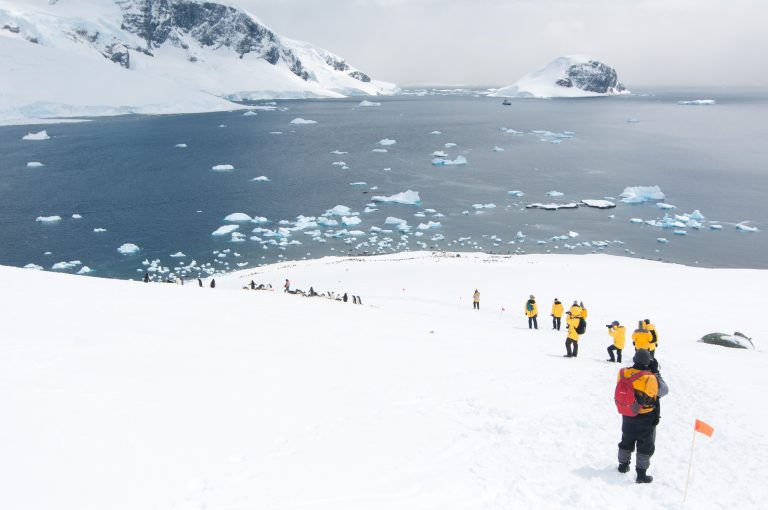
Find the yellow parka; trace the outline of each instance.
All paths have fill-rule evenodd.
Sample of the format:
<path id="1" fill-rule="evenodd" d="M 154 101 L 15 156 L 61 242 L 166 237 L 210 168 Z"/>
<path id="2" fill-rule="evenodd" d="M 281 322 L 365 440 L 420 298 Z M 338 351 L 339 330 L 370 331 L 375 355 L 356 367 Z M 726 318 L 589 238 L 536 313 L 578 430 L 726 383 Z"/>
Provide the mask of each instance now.
<path id="1" fill-rule="evenodd" d="M 572 318 L 581 317 L 582 309 L 580 306 L 576 305 L 572 305 L 569 310 L 570 314 Z"/>
<path id="2" fill-rule="evenodd" d="M 531 317 L 537 316 L 538 314 L 537 304 L 536 304 L 534 300 L 531 304 L 532 304 L 532 308 L 530 311 L 528 308 L 528 303 L 532 301 L 530 300 L 526 302 L 525 308 L 525 312 L 526 316 Z"/>
<path id="3" fill-rule="evenodd" d="M 575 317 L 571 314 L 566 321 L 568 328 L 568 333 L 567 338 L 573 340 L 578 341 L 580 336 L 576 331 L 579 324 L 579 317 Z"/>
<path id="4" fill-rule="evenodd" d="M 551 315 L 558 318 L 562 317 L 564 309 L 564 308 L 562 304 L 563 303 L 557 302 L 552 305 Z"/>
<path id="5" fill-rule="evenodd" d="M 656 376 L 649 372 L 647 375 L 641 376 L 632 383 L 636 393 L 637 399 L 641 406 L 638 414 L 645 414 L 651 412 L 655 409 L 658 400 L 659 384 Z M 619 371 L 617 382 L 623 378 L 628 378 L 641 370 L 633 368 L 624 368 Z"/>
<path id="6" fill-rule="evenodd" d="M 651 350 L 652 335 L 647 329 L 639 328 L 635 330 L 632 336 L 633 344 L 636 350 L 642 349 Z"/>
<path id="7" fill-rule="evenodd" d="M 649 350 L 653 351 L 657 348 L 658 344 L 658 332 L 657 332 L 654 324 L 648 323 L 644 323 L 644 327 L 650 333 L 652 338 L 650 344 Z"/>
<path id="8" fill-rule="evenodd" d="M 609 334 L 613 339 L 613 345 L 618 349 L 624 349 L 625 343 L 626 327 L 618 325 L 620 326 L 614 326 L 609 329 Z"/>
<path id="9" fill-rule="evenodd" d="M 473 295 L 473 302 L 475 303 L 479 303 L 480 301 L 480 294 L 477 290 Z"/>
<path id="10" fill-rule="evenodd" d="M 581 318 L 585 319 L 585 320 L 587 319 L 588 311 L 586 308 L 587 307 L 581 307 Z"/>

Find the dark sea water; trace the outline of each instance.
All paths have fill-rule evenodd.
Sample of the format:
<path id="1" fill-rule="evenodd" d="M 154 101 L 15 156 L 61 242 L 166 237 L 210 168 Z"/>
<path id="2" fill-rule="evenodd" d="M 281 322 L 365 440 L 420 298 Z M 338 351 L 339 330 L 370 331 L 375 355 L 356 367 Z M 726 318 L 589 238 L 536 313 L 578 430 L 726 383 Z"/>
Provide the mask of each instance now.
<path id="1" fill-rule="evenodd" d="M 601 252 L 702 266 L 768 268 L 768 94 L 747 91 L 699 90 L 686 92 L 655 91 L 642 96 L 569 100 L 517 100 L 507 107 L 496 98 L 465 96 L 404 96 L 378 99 L 381 107 L 358 108 L 361 99 L 277 101 L 278 110 L 247 117 L 240 112 L 189 115 L 113 117 L 80 124 L 0 127 L 0 264 L 19 266 L 34 264 L 50 269 L 57 262 L 78 260 L 99 276 L 138 278 L 153 259 L 170 272 L 152 274 L 165 279 L 182 263 L 211 264 L 206 274 L 279 261 L 346 253 L 359 254 L 428 248 L 502 253 Z M 298 216 L 317 216 L 339 204 L 359 213 L 360 225 L 319 228 L 320 237 L 296 231 L 286 238 L 259 236 L 270 244 L 248 239 L 255 224 L 241 224 L 238 232 L 246 235 L 244 242 L 232 242 L 229 236 L 211 236 L 228 214 L 238 212 L 270 219 L 264 228 L 275 229 Z M 619 203 L 615 209 L 527 210 L 524 204 L 618 197 L 626 186 L 658 185 L 676 210 L 663 211 L 653 203 L 634 205 Z M 706 218 L 701 229 L 686 228 L 687 235 L 675 235 L 671 230 L 630 222 L 630 217 L 651 220 L 698 209 Z M 411 189 L 420 193 L 421 205 L 379 204 L 375 212 L 363 213 L 373 195 L 390 195 Z M 465 166 L 437 167 L 431 164 L 433 150 L 468 158 Z M 389 216 L 405 219 L 412 228 L 406 237 L 384 221 Z M 46 129 L 51 140 L 22 142 L 23 134 Z M 715 98 L 715 106 L 680 106 L 678 100 Z M 572 138 L 557 139 L 530 133 L 535 130 L 574 133 Z M 130 242 L 142 248 L 138 254 L 121 255 L 116 248 Z M 364 231 L 366 235 L 325 237 L 342 228 Z M 418 224 L 432 220 L 442 225 L 416 236 Z M 61 215 L 60 222 L 41 224 L 37 216 Z M 370 227 L 395 230 L 370 239 Z M 741 233 L 735 225 L 742 222 L 761 231 Z M 210 170 L 216 164 L 233 164 L 230 173 Z M 310 125 L 289 124 L 296 117 L 318 121 Z M 376 142 L 388 138 L 397 142 L 384 148 Z M 509 190 L 523 190 L 525 197 L 507 196 Z M 495 204 L 495 208 L 478 210 L 472 204 Z M 44 168 L 27 168 L 29 161 L 43 162 Z M 521 136 L 504 132 L 502 127 L 524 132 Z M 722 225 L 722 230 L 709 230 L 711 221 Z M 565 193 L 560 197 L 547 197 L 549 190 Z M 551 238 L 578 232 L 567 240 Z M 185 277 L 196 276 L 197 270 L 186 270 Z M 269 183 L 250 180 L 264 175 Z M 180 250 L 186 257 L 169 257 Z"/>

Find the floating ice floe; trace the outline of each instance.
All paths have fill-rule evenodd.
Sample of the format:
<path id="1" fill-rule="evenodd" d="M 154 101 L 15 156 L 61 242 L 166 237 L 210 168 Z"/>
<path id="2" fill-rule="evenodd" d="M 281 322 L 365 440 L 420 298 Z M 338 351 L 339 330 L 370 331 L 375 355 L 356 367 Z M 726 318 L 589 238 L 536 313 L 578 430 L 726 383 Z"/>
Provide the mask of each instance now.
<path id="1" fill-rule="evenodd" d="M 659 237 L 658 239 L 657 237 L 657 242 L 660 243 L 665 244 L 669 242 L 668 239 L 667 239 L 663 237 Z"/>
<path id="2" fill-rule="evenodd" d="M 213 232 L 212 233 L 213 236 L 222 236 L 230 234 L 236 230 L 239 229 L 239 225 L 223 225 Z"/>
<path id="3" fill-rule="evenodd" d="M 180 251 L 177 252 L 169 255 L 171 256 L 169 257 L 176 258 L 183 258 L 187 256 L 182 252 Z"/>
<path id="4" fill-rule="evenodd" d="M 688 214 L 689 217 L 694 220 L 701 221 L 706 219 L 704 215 L 697 209 L 692 212 L 693 213 Z"/>
<path id="5" fill-rule="evenodd" d="M 387 149 L 379 148 L 375 148 L 374 150 L 373 148 L 371 152 L 378 153 L 387 153 L 388 151 Z"/>
<path id="6" fill-rule="evenodd" d="M 89 266 L 83 265 L 77 272 L 77 274 L 85 274 L 89 273 L 93 271 Z"/>
<path id="7" fill-rule="evenodd" d="M 135 244 L 131 243 L 125 243 L 116 249 L 119 253 L 125 255 L 129 255 L 134 254 L 140 251 L 140 247 Z"/>
<path id="8" fill-rule="evenodd" d="M 440 131 L 433 131 L 431 132 L 430 133 L 430 134 L 435 135 L 440 135 L 443 133 Z"/>
<path id="9" fill-rule="evenodd" d="M 634 117 L 629 117 L 626 122 L 629 123 L 639 123 L 640 121 L 638 118 Z"/>
<path id="10" fill-rule="evenodd" d="M 39 271 L 44 269 L 43 266 L 37 265 L 38 264 L 29 263 L 22 267 L 26 269 L 37 270 Z"/>
<path id="11" fill-rule="evenodd" d="M 337 149 L 337 150 L 330 151 L 330 154 L 339 155 L 349 154 L 348 153 L 347 151 L 341 151 Z"/>
<path id="12" fill-rule="evenodd" d="M 450 160 L 442 158 L 435 158 L 431 161 L 433 166 L 450 166 L 467 165 L 467 160 L 464 156 L 458 155 L 455 160 Z"/>
<path id="13" fill-rule="evenodd" d="M 31 162 L 27 162 L 26 165 L 29 168 L 37 168 L 45 166 L 42 162 L 34 161 L 29 161 Z"/>
<path id="14" fill-rule="evenodd" d="M 554 191 L 554 190 L 546 193 L 546 195 L 553 197 L 557 197 L 564 196 L 564 193 L 558 191 Z"/>
<path id="15" fill-rule="evenodd" d="M 715 105 L 716 101 L 712 99 L 698 99 L 696 100 L 684 100 L 676 102 L 679 105 Z"/>
<path id="16" fill-rule="evenodd" d="M 107 229 L 105 228 L 96 227 L 98 228 L 94 228 L 93 231 L 95 233 L 100 233 L 107 232 Z"/>
<path id="17" fill-rule="evenodd" d="M 419 194 L 417 191 L 408 190 L 406 191 L 389 196 L 375 196 L 370 199 L 374 202 L 395 203 L 410 205 L 419 205 L 421 202 Z"/>
<path id="18" fill-rule="evenodd" d="M 294 119 L 290 121 L 290 124 L 300 125 L 317 124 L 317 121 L 307 119 L 299 118 L 294 118 Z"/>
<path id="19" fill-rule="evenodd" d="M 22 140 L 38 141 L 51 139 L 49 135 L 48 135 L 46 130 L 44 130 L 34 133 L 29 133 L 23 136 Z"/>
<path id="20" fill-rule="evenodd" d="M 333 216 L 351 216 L 359 214 L 357 213 L 353 213 L 348 206 L 340 205 L 336 205 L 336 206 L 326 211 L 324 215 Z"/>
<path id="21" fill-rule="evenodd" d="M 253 219 L 249 215 L 244 213 L 238 212 L 239 213 L 234 213 L 227 215 L 224 219 L 224 221 L 233 222 L 251 222 Z"/>
<path id="22" fill-rule="evenodd" d="M 452 142 L 447 142 L 449 143 L 445 143 L 444 146 L 446 148 L 452 148 L 457 146 L 457 144 Z"/>
<path id="23" fill-rule="evenodd" d="M 559 210 L 560 209 L 573 209 L 578 208 L 578 204 L 574 202 L 559 204 L 555 203 L 546 203 L 548 204 L 540 203 L 536 203 L 528 204 L 524 207 L 530 209 Z"/>
<path id="24" fill-rule="evenodd" d="M 720 224 L 710 224 L 709 227 L 712 230 L 722 230 L 723 226 Z"/>
<path id="25" fill-rule="evenodd" d="M 51 223 L 61 221 L 62 217 L 57 215 L 53 215 L 51 216 L 38 216 L 35 221 L 37 222 L 44 223 Z"/>
<path id="26" fill-rule="evenodd" d="M 174 146 L 176 148 L 186 148 L 188 147 L 186 143 L 179 143 Z"/>
<path id="27" fill-rule="evenodd" d="M 249 110 L 244 113 L 243 112 L 243 116 L 254 116 L 258 115 L 257 112 L 256 112 L 252 110 Z"/>
<path id="28" fill-rule="evenodd" d="M 349 184 L 352 186 L 363 186 L 367 184 L 366 182 L 362 181 L 357 181 L 359 182 L 353 182 Z"/>
<path id="29" fill-rule="evenodd" d="M 589 207 L 601 209 L 607 209 L 616 207 L 615 203 L 607 200 L 591 199 L 584 199 L 580 202 Z"/>
<path id="30" fill-rule="evenodd" d="M 660 202 L 656 203 L 656 205 L 659 209 L 668 210 L 676 209 L 676 206 L 662 202 Z"/>
<path id="31" fill-rule="evenodd" d="M 759 229 L 756 227 L 752 227 L 741 223 L 736 225 L 736 227 L 739 231 L 746 232 L 759 232 Z"/>
<path id="32" fill-rule="evenodd" d="M 268 182 L 271 180 L 266 176 L 262 176 L 264 175 L 256 177 L 252 179 L 251 180 L 251 181 L 260 182 Z"/>
<path id="33" fill-rule="evenodd" d="M 231 235 L 230 241 L 233 242 L 244 242 L 246 237 L 244 234 L 237 232 L 232 232 Z"/>
<path id="34" fill-rule="evenodd" d="M 322 216 L 316 219 L 319 226 L 329 227 L 338 226 L 338 221 L 330 218 L 322 217 Z"/>
<path id="35" fill-rule="evenodd" d="M 342 224 L 349 226 L 359 225 L 362 221 L 359 217 L 355 216 L 348 217 L 344 216 L 341 219 Z"/>
<path id="36" fill-rule="evenodd" d="M 214 171 L 230 171 L 234 170 L 234 166 L 230 164 L 219 164 L 214 166 L 210 168 Z"/>
<path id="37" fill-rule="evenodd" d="M 274 135 L 281 135 L 284 133 L 281 131 L 270 131 L 269 134 Z"/>
<path id="38" fill-rule="evenodd" d="M 382 103 L 378 102 L 374 102 L 366 100 L 362 100 L 358 105 L 360 107 L 378 107 L 382 106 Z"/>
<path id="39" fill-rule="evenodd" d="M 475 209 L 491 209 L 496 208 L 496 204 L 492 203 L 483 204 L 479 203 L 476 203 L 471 206 Z"/>
<path id="40" fill-rule="evenodd" d="M 440 158 L 446 158 L 449 156 L 448 155 L 445 151 L 437 150 L 439 151 L 434 151 L 432 154 L 432 156 Z"/>
<path id="41" fill-rule="evenodd" d="M 631 218 L 629 223 L 640 224 L 645 223 L 643 222 L 645 221 L 640 218 Z"/>
<path id="42" fill-rule="evenodd" d="M 518 190 L 512 190 L 507 192 L 507 195 L 517 197 L 521 197 L 525 195 L 526 194 L 522 191 Z"/>
<path id="43" fill-rule="evenodd" d="M 390 146 L 396 144 L 396 140 L 392 139 L 385 138 L 376 143 L 383 146 Z"/>
<path id="44" fill-rule="evenodd" d="M 426 230 L 435 228 L 439 228 L 443 225 L 439 222 L 428 221 L 425 225 L 425 223 L 421 223 L 417 226 L 418 230 Z"/>
<path id="45" fill-rule="evenodd" d="M 509 128 L 503 127 L 502 126 L 499 130 L 507 134 L 509 134 L 517 136 L 521 136 L 525 134 L 524 132 Z"/>
<path id="46" fill-rule="evenodd" d="M 378 208 L 371 207 L 367 205 L 363 212 L 365 213 L 369 213 L 373 212 L 378 211 Z"/>
<path id="47" fill-rule="evenodd" d="M 624 191 L 620 195 L 622 198 L 621 202 L 628 203 L 642 203 L 651 200 L 665 200 L 665 195 L 658 186 L 635 186 L 633 187 L 626 187 Z"/>
<path id="48" fill-rule="evenodd" d="M 688 234 L 687 230 L 677 229 L 673 231 L 673 235 L 684 236 Z"/>
<path id="49" fill-rule="evenodd" d="M 495 152 L 503 152 L 505 149 L 498 146 L 494 146 L 492 150 Z"/>
<path id="50" fill-rule="evenodd" d="M 70 270 L 82 265 L 81 261 L 77 260 L 72 261 L 66 261 L 58 262 L 52 265 L 51 270 Z"/>
<path id="51" fill-rule="evenodd" d="M 71 215 L 72 220 L 73 219 L 82 219 L 82 215 L 78 214 L 79 213 L 75 213 Z"/>

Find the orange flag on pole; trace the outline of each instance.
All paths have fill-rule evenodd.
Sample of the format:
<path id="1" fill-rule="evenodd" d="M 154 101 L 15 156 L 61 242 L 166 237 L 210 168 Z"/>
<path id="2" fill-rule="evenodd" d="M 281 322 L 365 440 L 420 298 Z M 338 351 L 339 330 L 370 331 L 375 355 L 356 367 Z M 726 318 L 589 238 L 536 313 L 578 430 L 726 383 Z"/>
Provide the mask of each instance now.
<path id="1" fill-rule="evenodd" d="M 714 431 L 714 428 L 708 424 L 700 420 L 696 419 L 695 424 L 695 431 L 703 434 L 709 437 L 711 437 Z"/>

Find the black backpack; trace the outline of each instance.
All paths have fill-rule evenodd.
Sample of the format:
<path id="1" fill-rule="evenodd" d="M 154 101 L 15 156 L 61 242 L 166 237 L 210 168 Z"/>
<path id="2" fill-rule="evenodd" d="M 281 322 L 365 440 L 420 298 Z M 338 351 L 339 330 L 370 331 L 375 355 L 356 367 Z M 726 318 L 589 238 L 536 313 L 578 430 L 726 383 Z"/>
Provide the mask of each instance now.
<path id="1" fill-rule="evenodd" d="M 580 335 L 584 334 L 586 331 L 587 324 L 585 319 L 581 318 L 579 318 L 579 322 L 575 329 L 576 333 Z"/>

